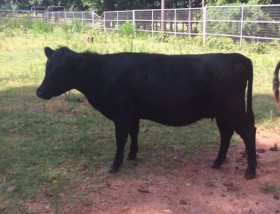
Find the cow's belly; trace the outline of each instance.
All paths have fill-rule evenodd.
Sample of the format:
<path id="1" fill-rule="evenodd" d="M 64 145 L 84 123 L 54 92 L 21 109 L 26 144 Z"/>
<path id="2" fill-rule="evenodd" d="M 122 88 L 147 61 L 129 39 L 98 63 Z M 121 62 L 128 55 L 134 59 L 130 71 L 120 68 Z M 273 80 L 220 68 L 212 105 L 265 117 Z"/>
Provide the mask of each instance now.
<path id="1" fill-rule="evenodd" d="M 185 111 L 176 110 L 172 111 L 149 111 L 145 113 L 143 113 L 140 117 L 141 119 L 145 119 L 153 121 L 164 125 L 173 126 L 184 126 L 195 122 L 205 117 L 212 117 L 209 115 L 205 114 L 204 115 L 202 111 Z"/>

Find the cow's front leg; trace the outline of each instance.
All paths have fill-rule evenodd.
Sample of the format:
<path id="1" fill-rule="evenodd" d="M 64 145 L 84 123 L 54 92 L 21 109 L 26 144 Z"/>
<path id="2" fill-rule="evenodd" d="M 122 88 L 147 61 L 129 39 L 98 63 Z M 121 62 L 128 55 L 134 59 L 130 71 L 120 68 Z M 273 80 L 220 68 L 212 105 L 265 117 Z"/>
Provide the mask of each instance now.
<path id="1" fill-rule="evenodd" d="M 113 123 L 115 123 L 115 132 L 117 149 L 114 161 L 109 170 L 109 173 L 114 173 L 119 171 L 119 167 L 122 165 L 124 157 L 124 150 L 125 144 L 127 140 L 128 134 L 128 126 L 126 120 L 117 120 Z"/>
<path id="2" fill-rule="evenodd" d="M 138 141 L 139 125 L 139 119 L 133 119 L 129 126 L 129 134 L 131 138 L 130 151 L 128 155 L 127 160 L 135 160 L 138 152 Z"/>

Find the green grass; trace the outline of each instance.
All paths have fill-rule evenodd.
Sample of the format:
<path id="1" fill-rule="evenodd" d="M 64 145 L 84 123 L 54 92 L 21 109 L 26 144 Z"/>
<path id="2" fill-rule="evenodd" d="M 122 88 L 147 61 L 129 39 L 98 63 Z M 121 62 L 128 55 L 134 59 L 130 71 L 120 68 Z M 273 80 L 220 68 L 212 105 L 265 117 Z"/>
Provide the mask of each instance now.
<path id="1" fill-rule="evenodd" d="M 267 182 L 265 183 L 261 186 L 261 188 L 262 192 L 267 193 L 275 193 L 279 192 L 280 189 L 277 187 L 278 186 L 273 183 Z"/>
<path id="2" fill-rule="evenodd" d="M 280 125 L 279 115 L 276 111 L 271 89 L 272 73 L 280 55 L 280 49 L 278 43 L 273 46 L 267 45 L 265 54 L 254 52 L 249 43 L 245 45 L 244 49 L 240 50 L 238 44 L 222 40 L 208 43 L 205 47 L 201 46 L 201 38 L 194 38 L 174 37 L 159 35 L 152 37 L 146 35 L 125 37 L 115 33 L 107 33 L 91 30 L 82 30 L 77 22 L 75 30 L 66 26 L 49 28 L 40 23 L 34 25 L 0 28 L 0 135 L 0 213 L 26 213 L 27 209 L 22 202 L 38 197 L 46 188 L 54 193 L 53 202 L 54 212 L 58 213 L 60 208 L 58 192 L 65 190 L 71 185 L 78 184 L 85 178 L 110 165 L 113 159 L 115 148 L 114 125 L 98 112 L 91 108 L 82 95 L 75 91 L 63 96 L 47 101 L 36 98 L 35 91 L 43 78 L 46 59 L 43 50 L 46 45 L 55 48 L 62 46 L 67 46 L 77 51 L 91 50 L 100 53 L 111 53 L 127 51 L 140 52 L 153 52 L 169 54 L 187 54 L 211 52 L 240 52 L 251 58 L 254 64 L 254 108 L 257 125 L 269 130 Z M 203 120 L 190 126 L 177 128 L 167 127 L 147 121 L 142 121 L 139 136 L 140 145 L 139 162 L 151 163 L 151 169 L 154 163 L 166 168 L 172 167 L 174 155 L 182 157 L 187 155 L 192 158 L 199 158 L 203 151 L 217 151 L 219 143 L 218 131 L 214 122 L 207 120 Z M 120 176 L 133 176 L 135 169 L 134 164 L 125 162 L 124 167 L 125 174 L 120 172 Z M 93 36 L 93 44 L 86 41 L 87 36 Z M 240 143 L 239 137 L 235 136 L 232 142 Z M 213 44 L 224 43 L 229 44 L 217 47 Z M 102 181 L 97 179 L 97 184 Z"/>

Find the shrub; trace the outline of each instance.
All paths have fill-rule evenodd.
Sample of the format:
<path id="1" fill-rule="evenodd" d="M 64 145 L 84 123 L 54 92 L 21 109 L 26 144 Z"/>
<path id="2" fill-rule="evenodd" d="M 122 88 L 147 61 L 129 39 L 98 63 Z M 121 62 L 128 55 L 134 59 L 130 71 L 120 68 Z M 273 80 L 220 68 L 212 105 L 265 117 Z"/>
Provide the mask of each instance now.
<path id="1" fill-rule="evenodd" d="M 267 182 L 265 183 L 261 186 L 261 190 L 265 193 L 275 193 L 279 191 L 278 187 L 274 184 L 272 183 Z"/>
<path id="2" fill-rule="evenodd" d="M 72 31 L 75 32 L 79 33 L 82 32 L 83 26 L 81 21 L 79 20 L 74 20 L 72 26 Z"/>
<path id="3" fill-rule="evenodd" d="M 53 26 L 49 24 L 44 21 L 39 20 L 35 20 L 34 22 L 33 20 L 32 27 L 33 32 L 38 33 L 48 33 L 53 32 Z"/>
<path id="4" fill-rule="evenodd" d="M 251 7 L 247 6 L 243 7 L 243 16 L 242 15 L 242 9 L 239 5 L 235 7 L 209 7 L 207 11 L 207 20 L 213 20 L 207 22 L 206 29 L 207 34 L 234 35 L 241 35 L 241 27 L 242 27 L 242 36 L 246 37 L 247 36 L 257 36 L 262 37 L 266 36 L 266 32 L 273 32 L 273 35 L 268 35 L 271 37 L 279 37 L 280 35 L 278 25 L 272 24 L 253 22 L 258 20 L 265 21 L 274 21 L 270 16 L 269 12 L 265 11 L 262 7 Z M 202 22 L 198 26 L 199 32 L 202 32 Z M 244 21 L 242 26 L 241 25 L 240 21 L 242 16 Z M 263 30 L 265 27 L 266 31 Z M 235 6 L 234 4 L 231 5 Z"/>
<path id="5" fill-rule="evenodd" d="M 169 40 L 169 35 L 164 33 L 159 33 L 154 36 L 154 37 L 157 42 L 162 42 L 167 43 Z"/>
<path id="6" fill-rule="evenodd" d="M 123 24 L 122 24 L 120 28 L 120 34 L 124 36 L 133 36 L 134 34 L 134 27 L 132 23 L 131 22 L 127 22 Z"/>
<path id="7" fill-rule="evenodd" d="M 249 51 L 252 52 L 260 54 L 264 54 L 267 53 L 268 49 L 268 45 L 265 43 L 261 42 L 257 42 L 255 43 L 251 43 L 249 47 Z"/>
<path id="8" fill-rule="evenodd" d="M 207 43 L 206 43 L 209 48 L 224 50 L 233 50 L 235 47 L 236 46 L 231 38 L 217 37 L 209 37 L 211 38 L 207 39 Z"/>

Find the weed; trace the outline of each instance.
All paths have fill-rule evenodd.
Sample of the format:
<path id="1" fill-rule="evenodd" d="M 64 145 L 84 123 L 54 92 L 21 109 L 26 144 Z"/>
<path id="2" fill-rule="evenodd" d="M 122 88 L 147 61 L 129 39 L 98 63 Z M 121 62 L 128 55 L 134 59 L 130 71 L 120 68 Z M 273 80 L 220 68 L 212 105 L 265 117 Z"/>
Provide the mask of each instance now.
<path id="1" fill-rule="evenodd" d="M 236 46 L 233 42 L 234 41 L 230 38 L 216 37 L 212 37 L 208 39 L 207 40 L 207 46 L 212 49 L 214 48 L 215 49 L 225 50 L 229 51 L 230 50 L 234 50 Z"/>
<path id="2" fill-rule="evenodd" d="M 74 20 L 72 24 L 72 32 L 81 33 L 83 29 L 83 25 L 81 21 L 79 20 Z"/>
<path id="3" fill-rule="evenodd" d="M 120 34 L 123 36 L 128 37 L 132 37 L 134 34 L 134 27 L 132 23 L 131 22 L 127 22 L 123 24 L 122 24 L 120 28 Z"/>
<path id="4" fill-rule="evenodd" d="M 65 100 L 70 101 L 70 102 L 75 100 L 75 95 L 71 90 L 67 92 L 63 95 L 65 96 Z"/>
<path id="5" fill-rule="evenodd" d="M 265 183 L 261 186 L 261 190 L 265 193 L 276 193 L 280 190 L 279 189 L 274 183 L 267 182 Z"/>
<path id="6" fill-rule="evenodd" d="M 279 146 L 275 143 L 273 147 L 269 148 L 270 151 L 279 151 L 278 147 Z"/>
<path id="7" fill-rule="evenodd" d="M 33 33 L 51 33 L 53 30 L 53 26 L 44 21 L 40 20 L 35 19 L 37 20 L 33 21 L 32 25 L 32 29 Z"/>
<path id="8" fill-rule="evenodd" d="M 169 35 L 162 33 L 160 33 L 155 36 L 155 40 L 159 42 L 164 42 L 165 43 L 169 41 Z"/>
<path id="9" fill-rule="evenodd" d="M 249 47 L 249 51 L 254 52 L 252 53 L 264 54 L 268 52 L 268 45 L 262 42 L 255 42 L 257 43 L 252 43 Z"/>

